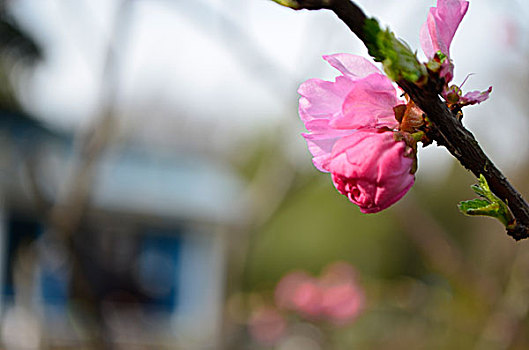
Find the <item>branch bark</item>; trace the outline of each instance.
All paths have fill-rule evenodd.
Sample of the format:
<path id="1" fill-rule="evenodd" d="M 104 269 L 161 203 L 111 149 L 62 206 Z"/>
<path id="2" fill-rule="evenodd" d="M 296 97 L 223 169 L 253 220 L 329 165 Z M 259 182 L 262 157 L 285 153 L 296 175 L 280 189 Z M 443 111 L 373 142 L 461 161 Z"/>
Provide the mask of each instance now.
<path id="1" fill-rule="evenodd" d="M 439 77 L 430 75 L 427 82 L 419 85 L 406 80 L 400 80 L 396 82 L 426 114 L 432 123 L 432 127 L 429 137 L 447 149 L 464 167 L 472 172 L 477 178 L 481 174 L 485 177 L 492 192 L 508 205 L 515 219 L 514 223 L 507 228 L 507 233 L 516 240 L 524 239 L 529 237 L 529 206 L 518 191 L 513 187 L 501 172 L 486 155 L 479 145 L 472 133 L 463 126 L 461 119 L 457 118 L 441 99 L 439 95 L 439 88 L 440 84 Z M 311 10 L 326 9 L 333 11 L 367 47 L 369 43 L 364 29 L 367 17 L 357 5 L 349 0 L 296 0 L 296 9 L 307 9 Z"/>

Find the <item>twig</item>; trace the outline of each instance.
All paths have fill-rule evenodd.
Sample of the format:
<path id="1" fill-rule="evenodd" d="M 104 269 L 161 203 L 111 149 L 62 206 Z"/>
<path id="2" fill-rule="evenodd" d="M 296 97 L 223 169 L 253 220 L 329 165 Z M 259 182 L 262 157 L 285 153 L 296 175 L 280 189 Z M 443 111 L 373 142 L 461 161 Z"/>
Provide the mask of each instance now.
<path id="1" fill-rule="evenodd" d="M 443 86 L 438 76 L 430 75 L 427 81 L 419 84 L 402 79 L 396 82 L 426 114 L 432 123 L 431 131 L 429 137 L 436 141 L 438 145 L 445 146 L 448 150 L 464 167 L 472 172 L 477 178 L 481 174 L 485 177 L 493 193 L 506 203 L 514 216 L 515 222 L 507 228 L 507 233 L 516 240 L 524 239 L 529 237 L 529 205 L 485 154 L 471 132 L 467 130 L 441 99 L 439 95 L 439 86 Z M 326 9 L 332 10 L 367 47 L 370 43 L 364 28 L 368 18 L 358 6 L 349 0 L 298 0 L 289 2 L 294 9 L 307 9 L 311 10 Z"/>

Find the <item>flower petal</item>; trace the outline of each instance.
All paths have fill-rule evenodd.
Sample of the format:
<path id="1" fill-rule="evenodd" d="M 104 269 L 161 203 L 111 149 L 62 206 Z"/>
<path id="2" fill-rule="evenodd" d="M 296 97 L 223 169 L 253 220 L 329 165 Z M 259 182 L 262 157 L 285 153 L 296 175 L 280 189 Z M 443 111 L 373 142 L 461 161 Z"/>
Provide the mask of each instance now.
<path id="1" fill-rule="evenodd" d="M 488 99 L 492 90 L 492 86 L 490 86 L 487 90 L 483 91 L 477 91 L 479 90 L 469 92 L 460 98 L 460 103 L 463 105 L 469 105 L 478 104 Z"/>
<path id="2" fill-rule="evenodd" d="M 372 74 L 364 78 L 356 81 L 352 84 L 352 88 L 342 104 L 342 113 L 337 115 L 331 120 L 330 125 L 338 129 L 343 129 L 383 127 L 396 128 L 398 125 L 393 108 L 400 102 L 397 96 L 397 92 L 391 81 L 385 75 L 379 74 Z"/>
<path id="3" fill-rule="evenodd" d="M 331 55 L 324 55 L 323 58 L 332 66 L 337 69 L 345 76 L 354 80 L 360 79 L 365 77 L 373 73 L 377 73 L 381 74 L 381 72 L 372 62 L 361 56 L 343 53 Z"/>
<path id="4" fill-rule="evenodd" d="M 323 172 L 329 172 L 326 169 L 331 157 L 332 150 L 336 142 L 341 138 L 349 135 L 356 131 L 352 130 L 338 130 L 329 126 L 328 120 L 322 119 L 317 119 L 305 124 L 308 130 L 312 131 L 312 133 L 303 133 L 302 136 L 306 139 L 309 150 L 313 156 L 313 163 L 317 169 Z"/>
<path id="5" fill-rule="evenodd" d="M 433 58 L 437 50 L 435 50 L 433 45 L 432 38 L 430 34 L 430 28 L 431 26 L 435 32 L 435 23 L 433 19 L 433 15 L 430 14 L 434 8 L 431 8 L 428 14 L 426 22 L 422 26 L 420 30 L 420 44 L 424 53 L 427 57 L 429 59 Z"/>
<path id="6" fill-rule="evenodd" d="M 324 118 L 328 119 L 340 114 L 343 101 L 351 89 L 353 82 L 349 79 L 341 76 L 336 78 L 336 82 L 330 82 L 318 79 L 311 79 L 301 84 L 297 92 L 302 96 L 299 101 L 299 113 L 303 123 L 318 118 Z"/>
<path id="7" fill-rule="evenodd" d="M 437 0 L 437 7 L 430 8 L 427 19 L 421 29 L 420 36 L 420 42 L 424 52 L 429 59 L 433 57 L 437 51 L 441 51 L 445 55 L 449 56 L 451 42 L 460 23 L 466 13 L 469 4 L 468 1 L 456 0 Z"/>
<path id="8" fill-rule="evenodd" d="M 301 96 L 299 100 L 299 114 L 308 132 L 303 135 L 307 142 L 309 150 L 313 156 L 313 163 L 320 171 L 328 172 L 328 166 L 334 146 L 339 140 L 356 132 L 358 128 L 381 127 L 397 128 L 398 124 L 394 116 L 393 107 L 398 104 L 397 92 L 391 81 L 385 76 L 370 62 L 362 57 L 346 54 L 338 54 L 324 57 L 331 65 L 341 71 L 344 75 L 336 78 L 334 82 L 330 82 L 318 79 L 311 79 L 303 83 L 297 91 Z M 347 117 L 342 116 L 344 112 L 348 113 Z"/>
<path id="9" fill-rule="evenodd" d="M 402 141 L 396 141 L 393 132 L 387 131 L 382 132 L 378 129 L 362 129 L 351 135 L 339 139 L 334 146 L 329 164 L 325 167 L 331 172 L 333 181 L 338 191 L 348 197 L 350 201 L 358 205 L 363 213 L 375 213 L 388 207 L 403 197 L 413 184 L 415 177 L 411 172 L 414 161 L 413 157 L 406 156 L 408 146 Z"/>

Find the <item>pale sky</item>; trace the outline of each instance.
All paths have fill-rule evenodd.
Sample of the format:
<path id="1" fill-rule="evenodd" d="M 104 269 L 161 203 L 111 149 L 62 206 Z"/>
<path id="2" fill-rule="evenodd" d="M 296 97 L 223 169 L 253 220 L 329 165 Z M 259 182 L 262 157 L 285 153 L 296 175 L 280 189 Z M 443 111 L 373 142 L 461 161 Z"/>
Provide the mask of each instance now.
<path id="1" fill-rule="evenodd" d="M 332 79 L 337 73 L 321 59 L 321 55 L 339 52 L 365 54 L 365 48 L 332 13 L 323 11 L 292 11 L 265 0 L 133 0 L 126 35 L 117 47 L 119 109 L 124 121 L 147 133 L 165 132 L 168 136 L 176 129 L 195 123 L 217 130 L 228 139 L 236 139 L 266 125 L 276 125 L 288 119 L 296 138 L 304 129 L 297 116 L 297 85 L 309 78 Z M 468 107 L 465 111 L 465 124 L 473 131 L 488 153 L 501 168 L 515 167 L 521 157 L 527 158 L 529 149 L 527 104 L 525 96 L 529 82 L 528 45 L 528 4 L 522 0 L 514 0 L 500 3 L 492 0 L 471 0 L 470 8 L 457 33 L 451 49 L 456 68 L 454 82 L 460 83 L 468 73 L 475 73 L 465 85 L 464 90 L 485 89 L 492 84 L 493 90 L 490 100 L 477 107 Z M 86 125 L 98 113 L 105 52 L 115 18 L 118 1 L 104 0 L 13 0 L 16 15 L 44 46 L 46 59 L 28 79 L 21 89 L 25 106 L 38 117 L 60 128 L 78 128 Z M 420 52 L 418 41 L 420 27 L 433 0 L 358 0 L 358 4 L 369 14 L 375 16 Z M 438 171 L 449 158 L 444 150 L 428 147 L 420 156 L 421 167 Z"/>

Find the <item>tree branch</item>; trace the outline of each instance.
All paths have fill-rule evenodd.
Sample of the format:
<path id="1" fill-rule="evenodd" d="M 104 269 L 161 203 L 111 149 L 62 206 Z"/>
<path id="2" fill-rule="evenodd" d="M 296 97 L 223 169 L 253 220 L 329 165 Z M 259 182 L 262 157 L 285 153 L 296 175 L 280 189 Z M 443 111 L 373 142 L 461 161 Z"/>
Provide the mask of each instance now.
<path id="1" fill-rule="evenodd" d="M 429 137 L 436 141 L 438 145 L 445 146 L 448 150 L 464 167 L 472 172 L 478 179 L 481 173 L 487 181 L 493 193 L 506 203 L 514 216 L 515 222 L 508 226 L 507 233 L 516 240 L 524 239 L 529 237 L 529 205 L 485 154 L 471 132 L 462 125 L 461 119 L 456 117 L 439 96 L 439 86 L 443 85 L 438 76 L 430 74 L 426 82 L 416 83 L 403 79 L 396 82 L 426 114 L 432 124 Z M 365 30 L 365 25 L 368 18 L 358 6 L 349 0 L 288 0 L 294 9 L 328 9 L 334 12 L 367 47 L 371 44 Z"/>

